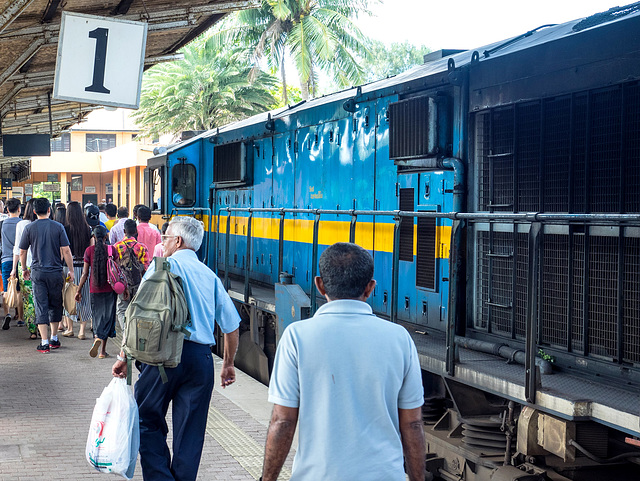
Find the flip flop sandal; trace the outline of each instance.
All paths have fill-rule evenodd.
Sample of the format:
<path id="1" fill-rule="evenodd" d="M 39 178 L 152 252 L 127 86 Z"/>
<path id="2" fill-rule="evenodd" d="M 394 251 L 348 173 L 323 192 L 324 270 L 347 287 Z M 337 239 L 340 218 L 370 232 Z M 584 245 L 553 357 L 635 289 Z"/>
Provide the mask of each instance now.
<path id="1" fill-rule="evenodd" d="M 95 358 L 98 354 L 99 349 L 102 341 L 98 338 L 95 338 L 92 346 L 89 352 L 90 357 Z"/>

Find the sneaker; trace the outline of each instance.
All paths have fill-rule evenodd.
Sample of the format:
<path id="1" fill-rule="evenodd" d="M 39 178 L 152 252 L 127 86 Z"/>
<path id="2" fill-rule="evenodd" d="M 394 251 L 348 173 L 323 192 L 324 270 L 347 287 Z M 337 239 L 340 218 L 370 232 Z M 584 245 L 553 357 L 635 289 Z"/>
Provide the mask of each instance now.
<path id="1" fill-rule="evenodd" d="M 50 352 L 50 348 L 49 344 L 45 345 L 41 344 L 37 346 L 37 351 L 43 353 L 48 353 Z"/>
<path id="2" fill-rule="evenodd" d="M 51 339 L 49 343 L 50 349 L 56 349 L 60 348 L 61 345 L 59 340 L 55 340 Z"/>
<path id="3" fill-rule="evenodd" d="M 10 328 L 10 324 L 11 320 L 12 319 L 10 315 L 6 315 L 4 319 L 4 321 L 2 327 L 3 330 L 7 330 Z"/>
<path id="4" fill-rule="evenodd" d="M 18 320 L 17 323 L 17 327 L 23 327 L 25 326 L 25 322 L 22 320 Z"/>

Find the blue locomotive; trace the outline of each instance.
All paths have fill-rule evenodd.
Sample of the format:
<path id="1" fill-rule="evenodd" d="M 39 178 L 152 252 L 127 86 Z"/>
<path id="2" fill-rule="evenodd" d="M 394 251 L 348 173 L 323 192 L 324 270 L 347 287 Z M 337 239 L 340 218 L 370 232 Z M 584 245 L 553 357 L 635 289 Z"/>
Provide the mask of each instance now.
<path id="1" fill-rule="evenodd" d="M 238 359 L 243 368 L 266 383 L 278 338 L 287 324 L 312 314 L 320 301 L 312 283 L 321 249 L 337 241 L 354 241 L 372 252 L 378 286 L 370 300 L 376 314 L 405 325 L 418 345 L 425 385 L 425 430 L 428 439 L 427 468 L 433 477 L 447 480 L 636 479 L 640 455 L 640 24 L 640 2 L 560 25 L 545 26 L 478 50 L 437 52 L 426 57 L 424 64 L 400 75 L 291 106 L 209 131 L 174 146 L 150 160 L 146 172 L 146 197 L 158 215 L 197 215 L 205 224 L 208 236 L 199 254 L 224 280 L 244 320 Z"/>

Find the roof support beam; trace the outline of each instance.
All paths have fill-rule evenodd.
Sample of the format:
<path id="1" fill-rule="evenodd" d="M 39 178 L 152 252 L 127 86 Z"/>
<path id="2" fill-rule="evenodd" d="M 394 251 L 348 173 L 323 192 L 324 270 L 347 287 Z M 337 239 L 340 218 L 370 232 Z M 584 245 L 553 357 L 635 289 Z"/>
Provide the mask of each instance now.
<path id="1" fill-rule="evenodd" d="M 0 85 L 3 85 L 7 80 L 10 77 L 17 72 L 20 68 L 24 64 L 34 55 L 38 52 L 38 51 L 46 42 L 45 38 L 37 38 L 15 61 L 2 72 L 0 74 Z"/>
<path id="2" fill-rule="evenodd" d="M 6 29 L 20 14 L 23 10 L 29 6 L 34 0 L 15 0 L 9 3 L 9 7 L 4 10 L 0 15 L 0 33 Z"/>
<path id="3" fill-rule="evenodd" d="M 62 0 L 49 0 L 49 3 L 45 12 L 41 21 L 47 23 L 51 22 L 61 1 Z"/>
<path id="4" fill-rule="evenodd" d="M 111 11 L 111 15 L 124 15 L 128 13 L 130 7 L 134 0 L 121 0 L 119 4 Z"/>
<path id="5" fill-rule="evenodd" d="M 4 98 L 0 99 L 0 113 L 6 104 L 7 105 L 14 97 L 21 90 L 26 86 L 26 83 L 16 83 L 13 88 Z M 0 115 L 1 119 L 2 115 Z"/>

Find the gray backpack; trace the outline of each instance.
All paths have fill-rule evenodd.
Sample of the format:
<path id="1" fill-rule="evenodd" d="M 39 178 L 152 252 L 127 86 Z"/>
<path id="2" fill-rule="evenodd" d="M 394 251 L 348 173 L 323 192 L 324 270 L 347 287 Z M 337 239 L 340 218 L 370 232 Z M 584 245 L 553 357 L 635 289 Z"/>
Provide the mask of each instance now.
<path id="1" fill-rule="evenodd" d="M 167 381 L 165 368 L 174 368 L 180 363 L 184 337 L 190 337 L 186 327 L 189 323 L 190 317 L 181 279 L 170 271 L 170 265 L 166 258 L 155 257 L 155 272 L 141 285 L 126 311 L 123 341 L 123 350 L 127 357 L 129 366 L 132 359 L 149 365 L 158 366 L 163 383 Z"/>

